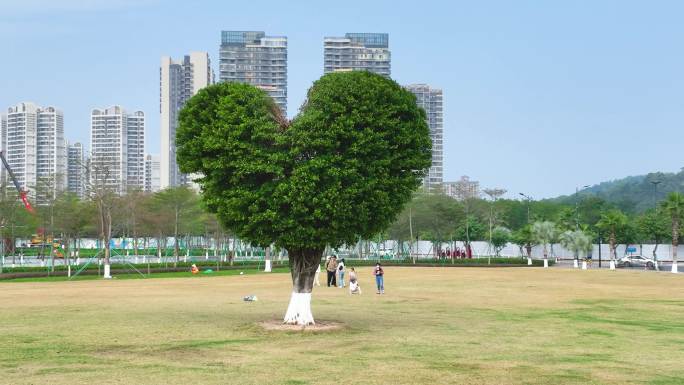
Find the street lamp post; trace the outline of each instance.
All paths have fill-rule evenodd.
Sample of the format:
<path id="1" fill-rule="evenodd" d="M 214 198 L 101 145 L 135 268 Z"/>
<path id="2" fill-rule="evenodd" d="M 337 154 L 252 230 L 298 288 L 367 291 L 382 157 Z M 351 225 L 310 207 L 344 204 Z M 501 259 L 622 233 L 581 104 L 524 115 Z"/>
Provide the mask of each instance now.
<path id="1" fill-rule="evenodd" d="M 530 222 L 530 203 L 532 199 L 531 197 L 521 192 L 519 194 L 527 200 L 527 223 L 529 226 Z"/>
<path id="2" fill-rule="evenodd" d="M 657 186 L 662 182 L 660 181 L 650 181 L 654 188 L 653 193 L 653 199 L 654 209 L 657 209 Z"/>
<path id="3" fill-rule="evenodd" d="M 662 182 L 660 181 L 650 181 L 654 188 L 653 193 L 654 215 L 655 217 L 657 214 L 657 186 Z M 656 270 L 659 270 L 656 253 L 654 250 L 654 266 Z M 656 244 L 656 248 L 659 241 L 656 233 L 654 236 L 654 240 Z"/>
<path id="4" fill-rule="evenodd" d="M 579 203 L 578 196 L 580 189 L 579 187 L 576 187 L 575 199 L 575 203 L 576 225 L 576 230 L 579 230 Z M 591 186 L 587 185 L 586 185 L 581 188 L 582 190 Z"/>

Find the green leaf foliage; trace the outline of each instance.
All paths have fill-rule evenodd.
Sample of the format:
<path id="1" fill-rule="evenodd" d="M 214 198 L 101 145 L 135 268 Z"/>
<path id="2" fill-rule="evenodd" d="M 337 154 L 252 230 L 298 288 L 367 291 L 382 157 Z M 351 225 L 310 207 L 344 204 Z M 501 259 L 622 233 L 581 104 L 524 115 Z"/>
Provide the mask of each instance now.
<path id="1" fill-rule="evenodd" d="M 261 245 L 273 243 L 284 248 L 323 249 L 327 244 L 335 247 L 377 234 L 389 226 L 411 197 L 431 163 L 431 143 L 425 112 L 416 105 L 415 97 L 392 80 L 367 72 L 329 73 L 314 83 L 298 116 L 291 122 L 287 122 L 264 91 L 246 84 L 224 83 L 206 87 L 189 100 L 181 112 L 176 139 L 178 161 L 182 172 L 203 174 L 197 181 L 203 189 L 203 201 L 225 226 L 242 238 Z"/>

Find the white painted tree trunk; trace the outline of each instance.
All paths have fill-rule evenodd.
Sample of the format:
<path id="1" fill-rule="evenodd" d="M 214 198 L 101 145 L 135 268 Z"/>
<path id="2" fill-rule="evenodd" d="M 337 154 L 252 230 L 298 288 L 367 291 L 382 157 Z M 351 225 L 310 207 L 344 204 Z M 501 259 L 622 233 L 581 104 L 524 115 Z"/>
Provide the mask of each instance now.
<path id="1" fill-rule="evenodd" d="M 530 266 L 533 264 L 532 260 L 529 256 L 527 259 L 527 265 Z"/>
<path id="2" fill-rule="evenodd" d="M 671 272 L 676 274 L 677 272 L 678 274 L 678 264 L 675 260 L 672 265 L 672 267 Z"/>
<path id="3" fill-rule="evenodd" d="M 68 277 L 71 277 L 71 265 L 69 265 L 71 264 L 67 265 L 67 272 Z"/>
<path id="4" fill-rule="evenodd" d="M 548 259 L 545 258 L 544 261 L 544 268 L 548 268 Z"/>
<path id="5" fill-rule="evenodd" d="M 265 258 L 264 256 L 265 262 L 265 266 L 264 271 L 267 272 L 271 272 L 272 270 L 271 258 L 270 253 L 270 247 L 266 247 L 265 252 Z"/>
<path id="6" fill-rule="evenodd" d="M 104 273 L 103 278 L 106 279 L 111 279 L 112 277 L 110 271 L 110 264 L 105 264 L 104 267 Z"/>
<path id="7" fill-rule="evenodd" d="M 287 324 L 298 325 L 302 326 L 313 325 L 315 324 L 311 309 L 311 293 L 300 293 L 292 292 L 291 299 L 283 321 Z"/>
<path id="8" fill-rule="evenodd" d="M 587 270 L 587 263 L 586 261 L 582 261 L 582 270 Z"/>
<path id="9" fill-rule="evenodd" d="M 575 259 L 572 261 L 574 262 L 573 265 L 576 270 L 579 266 L 578 265 L 578 261 L 579 260 Z"/>
<path id="10" fill-rule="evenodd" d="M 616 261 L 612 260 L 610 262 L 610 270 L 615 270 L 616 266 L 615 268 L 615 262 Z"/>

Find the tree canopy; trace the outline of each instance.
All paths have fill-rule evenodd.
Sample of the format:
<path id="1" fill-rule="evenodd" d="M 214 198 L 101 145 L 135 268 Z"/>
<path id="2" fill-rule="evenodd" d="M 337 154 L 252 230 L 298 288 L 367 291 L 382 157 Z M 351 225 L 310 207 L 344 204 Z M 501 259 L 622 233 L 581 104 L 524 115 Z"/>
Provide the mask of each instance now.
<path id="1" fill-rule="evenodd" d="M 425 112 L 417 106 L 415 97 L 392 80 L 364 71 L 327 74 L 313 84 L 298 116 L 288 123 L 264 91 L 246 84 L 224 83 L 207 87 L 191 98 L 181 112 L 176 140 L 181 171 L 204 175 L 198 181 L 202 188 L 204 201 L 225 225 L 240 237 L 262 245 L 274 244 L 287 248 L 324 249 L 326 245 L 337 246 L 377 234 L 393 222 L 420 182 L 431 162 L 431 142 Z"/>

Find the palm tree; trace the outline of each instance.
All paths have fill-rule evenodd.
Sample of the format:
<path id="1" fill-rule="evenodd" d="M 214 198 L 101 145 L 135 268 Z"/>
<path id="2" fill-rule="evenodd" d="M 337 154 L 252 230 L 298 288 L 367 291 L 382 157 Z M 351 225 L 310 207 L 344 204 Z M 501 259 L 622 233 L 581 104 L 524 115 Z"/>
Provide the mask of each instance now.
<path id="1" fill-rule="evenodd" d="M 606 212 L 601 215 L 601 218 L 597 224 L 597 227 L 603 231 L 609 233 L 609 242 L 611 253 L 611 269 L 614 269 L 615 265 L 617 242 L 617 237 L 627 224 L 627 216 L 619 210 L 614 209 Z"/>
<path id="2" fill-rule="evenodd" d="M 555 236 L 556 231 L 554 223 L 549 221 L 545 221 L 541 222 L 535 222 L 532 227 L 532 232 L 533 236 L 537 243 L 543 245 L 544 264 L 546 268 L 548 265 L 548 257 L 547 246 L 552 240 Z"/>
<path id="3" fill-rule="evenodd" d="M 670 216 L 672 227 L 672 273 L 678 273 L 677 258 L 677 254 L 678 242 L 680 234 L 680 228 L 684 214 L 684 195 L 678 192 L 671 192 L 661 204 L 663 208 Z"/>
<path id="4" fill-rule="evenodd" d="M 567 249 L 573 252 L 576 261 L 578 261 L 580 254 L 589 252 L 592 248 L 592 244 L 591 239 L 584 231 L 580 230 L 576 230 L 574 231 L 567 231 L 563 233 L 560 237 L 560 241 L 563 246 Z M 575 262 L 575 267 L 577 267 L 577 262 Z"/>

